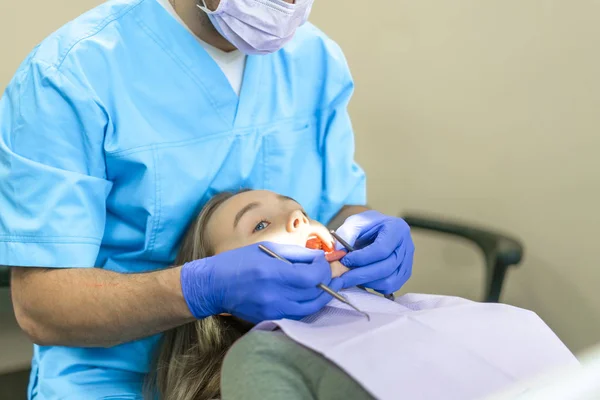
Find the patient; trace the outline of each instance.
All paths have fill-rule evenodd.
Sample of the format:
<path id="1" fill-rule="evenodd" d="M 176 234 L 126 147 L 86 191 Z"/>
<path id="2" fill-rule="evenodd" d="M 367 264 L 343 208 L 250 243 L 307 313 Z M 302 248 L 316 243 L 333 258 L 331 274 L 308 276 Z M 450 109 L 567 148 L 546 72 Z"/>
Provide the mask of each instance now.
<path id="1" fill-rule="evenodd" d="M 332 270 L 332 277 L 338 277 L 347 270 L 338 260 L 344 256 L 344 251 L 334 251 L 333 239 L 326 227 L 314 220 L 310 219 L 300 205 L 293 199 L 267 191 L 257 190 L 246 190 L 236 194 L 227 192 L 216 195 L 204 207 L 185 235 L 174 265 L 179 265 L 258 242 L 271 242 L 297 245 L 325 251 Z M 218 315 L 187 324 L 166 332 L 160 348 L 154 371 L 155 375 L 149 377 L 148 384 L 151 390 L 157 390 L 161 399 L 194 400 L 219 398 L 220 372 L 224 356 L 233 343 L 252 328 L 253 324 L 228 315 Z"/>
<path id="2" fill-rule="evenodd" d="M 251 334 L 252 324 L 230 315 L 212 316 L 166 332 L 147 382 L 148 398 L 154 393 L 167 400 L 198 400 L 224 398 L 270 399 L 339 398 L 350 400 L 372 398 L 397 398 L 399 393 L 408 398 L 450 398 L 479 398 L 518 380 L 530 377 L 548 368 L 576 362 L 575 358 L 538 316 L 531 312 L 506 305 L 479 303 L 454 297 L 413 294 L 402 296 L 394 302 L 358 289 L 349 289 L 344 293 L 352 302 L 371 315 L 370 321 L 341 303 L 333 301 L 321 311 L 300 321 L 283 320 L 259 324 Z M 186 233 L 175 264 L 179 265 L 258 242 L 273 242 L 325 250 L 334 278 L 347 270 L 339 261 L 345 253 L 334 250 L 334 240 L 323 225 L 310 219 L 295 200 L 267 191 L 244 191 L 236 194 L 221 193 L 209 201 Z M 222 367 L 224 384 L 222 393 L 220 388 Z M 225 355 L 231 347 L 231 351 L 224 364 Z"/>

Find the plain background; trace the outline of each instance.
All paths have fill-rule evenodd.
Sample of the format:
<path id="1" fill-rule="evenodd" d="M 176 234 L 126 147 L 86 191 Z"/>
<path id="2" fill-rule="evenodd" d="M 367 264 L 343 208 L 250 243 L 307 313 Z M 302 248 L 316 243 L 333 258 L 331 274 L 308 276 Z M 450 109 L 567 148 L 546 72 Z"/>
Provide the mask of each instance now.
<path id="1" fill-rule="evenodd" d="M 343 46 L 358 88 L 350 108 L 356 133 L 357 158 L 368 174 L 370 205 L 393 215 L 410 210 L 423 211 L 493 227 L 519 236 L 526 245 L 526 258 L 520 268 L 510 273 L 502 301 L 536 311 L 575 352 L 600 341 L 600 273 L 598 247 L 600 223 L 600 74 L 600 3 L 596 0 L 489 0 L 421 1 L 395 0 L 317 0 L 310 19 Z M 100 0 L 52 0 L 16 1 L 0 0 L 0 91 L 6 87 L 19 64 L 37 43 L 64 23 L 97 4 Z M 405 290 L 451 294 L 477 299 L 482 297 L 483 270 L 481 257 L 473 247 L 461 241 L 415 233 L 417 252 L 413 277 Z M 0 299 L 6 310 L 8 298 L 5 292 Z M 11 348 L 5 340 L 0 347 Z"/>

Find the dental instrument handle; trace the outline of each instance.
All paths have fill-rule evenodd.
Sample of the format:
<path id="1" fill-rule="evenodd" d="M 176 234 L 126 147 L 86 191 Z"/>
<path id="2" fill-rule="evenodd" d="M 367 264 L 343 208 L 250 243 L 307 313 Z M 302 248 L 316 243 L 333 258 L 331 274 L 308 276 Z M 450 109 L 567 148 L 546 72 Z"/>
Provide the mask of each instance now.
<path id="1" fill-rule="evenodd" d="M 348 243 L 342 238 L 333 230 L 330 231 L 330 232 L 333 237 L 349 252 L 351 252 L 355 250 L 353 246 L 352 246 Z"/>
<path id="2" fill-rule="evenodd" d="M 261 250 L 272 257 L 284 262 L 289 263 L 287 264 L 292 264 L 290 261 L 280 256 L 276 253 L 271 250 L 265 246 L 261 244 L 258 245 L 258 246 L 260 250 Z"/>
<path id="3" fill-rule="evenodd" d="M 321 289 L 329 294 L 339 301 L 351 307 L 358 312 L 366 316 L 366 317 L 370 322 L 370 318 L 369 314 L 361 310 L 354 305 L 344 297 L 327 286 L 321 283 L 322 284 L 316 285 Z"/>
<path id="4" fill-rule="evenodd" d="M 370 317 L 367 313 L 362 311 L 351 303 L 347 299 L 324 284 L 321 283 L 316 286 L 318 287 L 335 298 L 339 301 L 350 306 L 358 312 L 366 316 L 366 317 L 370 322 Z M 258 248 L 272 257 L 290 264 L 292 263 L 290 261 L 280 256 L 276 253 L 265 246 L 259 243 Z"/>

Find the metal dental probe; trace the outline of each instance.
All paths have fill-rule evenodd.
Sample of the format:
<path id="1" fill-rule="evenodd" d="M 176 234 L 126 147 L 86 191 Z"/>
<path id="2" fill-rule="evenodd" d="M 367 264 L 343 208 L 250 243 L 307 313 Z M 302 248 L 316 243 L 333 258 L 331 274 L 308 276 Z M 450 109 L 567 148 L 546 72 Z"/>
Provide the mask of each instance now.
<path id="1" fill-rule="evenodd" d="M 342 238 L 333 230 L 329 231 L 333 237 L 349 252 L 351 252 L 355 250 L 353 246 L 352 246 L 348 243 Z M 384 294 L 384 297 L 392 301 L 395 301 L 395 296 L 392 292 L 391 294 Z"/>
<path id="2" fill-rule="evenodd" d="M 342 303 L 346 304 L 351 307 L 358 312 L 366 316 L 369 322 L 371 317 L 365 312 L 361 310 L 354 305 L 344 297 L 327 286 L 321 283 L 316 286 L 318 287 L 332 296 Z M 272 257 L 284 262 L 291 264 L 290 261 L 282 257 L 273 251 L 261 244 L 258 245 L 260 251 L 261 250 Z"/>
<path id="3" fill-rule="evenodd" d="M 353 247 L 342 238 L 333 230 L 330 231 L 330 232 L 333 237 L 349 252 L 351 252 L 355 250 L 354 247 Z"/>

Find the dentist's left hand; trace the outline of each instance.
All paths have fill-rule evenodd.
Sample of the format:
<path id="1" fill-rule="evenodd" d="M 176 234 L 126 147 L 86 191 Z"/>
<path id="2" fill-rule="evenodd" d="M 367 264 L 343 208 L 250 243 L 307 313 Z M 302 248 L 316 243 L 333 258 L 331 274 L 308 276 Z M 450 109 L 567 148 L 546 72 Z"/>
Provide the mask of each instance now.
<path id="1" fill-rule="evenodd" d="M 401 218 L 385 215 L 374 210 L 370 210 L 348 217 L 336 233 L 357 249 L 349 253 L 340 262 L 351 270 L 340 277 L 344 280 L 344 288 L 360 285 L 370 288 L 384 294 L 390 294 L 400 289 L 410 277 L 412 272 L 413 258 L 415 249 L 408 224 Z"/>
<path id="2" fill-rule="evenodd" d="M 284 318 L 299 319 L 318 311 L 331 300 L 331 296 L 316 287 L 320 283 L 324 283 L 336 291 L 340 290 L 342 285 L 341 279 L 332 279 L 330 266 L 322 251 L 311 250 L 296 246 L 282 245 L 264 242 L 265 246 L 274 251 L 293 264 L 289 264 L 271 257 L 260 250 L 256 244 L 233 250 L 185 264 L 181 271 L 181 284 L 184 297 L 192 314 L 198 319 L 222 313 L 232 314 L 247 321 L 256 323 L 265 320 L 272 320 Z"/>

